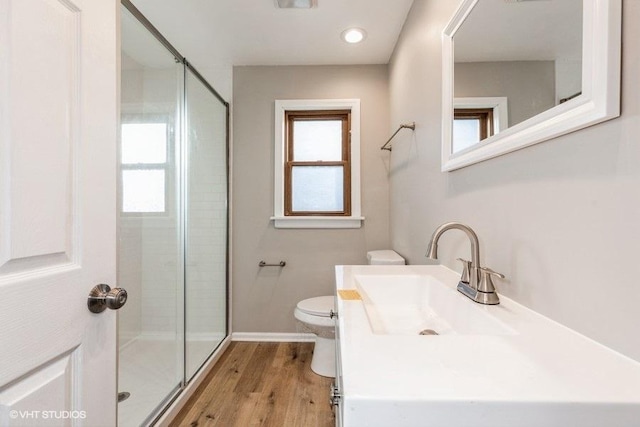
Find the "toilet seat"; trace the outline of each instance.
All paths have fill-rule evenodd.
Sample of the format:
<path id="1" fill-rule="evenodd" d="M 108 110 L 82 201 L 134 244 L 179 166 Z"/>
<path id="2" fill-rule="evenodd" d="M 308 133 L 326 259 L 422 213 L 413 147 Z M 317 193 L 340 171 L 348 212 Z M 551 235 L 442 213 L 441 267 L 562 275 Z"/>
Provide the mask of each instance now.
<path id="1" fill-rule="evenodd" d="M 325 317 L 329 318 L 330 314 L 334 309 L 334 296 L 322 296 L 307 299 L 300 301 L 297 305 L 297 309 L 303 313 L 313 316 Z"/>

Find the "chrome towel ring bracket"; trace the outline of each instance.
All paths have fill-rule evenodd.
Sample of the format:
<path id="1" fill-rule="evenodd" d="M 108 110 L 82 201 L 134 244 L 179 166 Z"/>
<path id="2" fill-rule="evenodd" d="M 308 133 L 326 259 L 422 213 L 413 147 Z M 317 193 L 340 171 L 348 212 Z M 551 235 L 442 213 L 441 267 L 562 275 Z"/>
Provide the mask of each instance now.
<path id="1" fill-rule="evenodd" d="M 392 151 L 392 147 L 386 147 L 397 134 L 399 131 L 405 128 L 410 129 L 415 132 L 415 122 L 405 124 L 401 124 L 399 127 L 393 134 L 380 149 L 385 150 Z"/>

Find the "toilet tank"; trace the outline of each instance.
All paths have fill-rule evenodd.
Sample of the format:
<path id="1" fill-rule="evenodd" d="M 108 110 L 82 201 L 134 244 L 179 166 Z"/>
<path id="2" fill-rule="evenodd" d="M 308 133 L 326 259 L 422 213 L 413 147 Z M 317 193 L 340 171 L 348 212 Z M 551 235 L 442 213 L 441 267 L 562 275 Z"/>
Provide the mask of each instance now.
<path id="1" fill-rule="evenodd" d="M 404 265 L 406 260 L 393 250 L 376 250 L 367 252 L 367 263 L 370 265 Z"/>

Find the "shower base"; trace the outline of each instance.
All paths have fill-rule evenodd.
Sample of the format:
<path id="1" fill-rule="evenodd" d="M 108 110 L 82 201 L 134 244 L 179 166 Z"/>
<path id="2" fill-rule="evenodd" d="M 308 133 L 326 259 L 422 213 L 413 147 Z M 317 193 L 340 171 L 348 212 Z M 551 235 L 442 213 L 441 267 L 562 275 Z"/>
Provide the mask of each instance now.
<path id="1" fill-rule="evenodd" d="M 166 403 L 178 389 L 183 377 L 182 369 L 178 369 L 179 363 L 183 349 L 174 340 L 164 339 L 157 339 L 139 336 L 122 345 L 119 352 L 119 365 L 118 392 L 130 392 L 130 397 L 118 404 L 118 427 L 137 427 L 143 425 L 159 407 Z M 224 336 L 214 338 L 193 340 L 187 341 L 190 354 L 187 372 L 195 372 L 222 340 Z"/>

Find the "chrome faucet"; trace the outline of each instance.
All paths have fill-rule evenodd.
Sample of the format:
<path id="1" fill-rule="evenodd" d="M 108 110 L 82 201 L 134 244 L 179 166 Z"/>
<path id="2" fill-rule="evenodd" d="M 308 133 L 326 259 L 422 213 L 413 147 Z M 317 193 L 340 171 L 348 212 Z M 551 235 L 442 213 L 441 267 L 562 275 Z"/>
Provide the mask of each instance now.
<path id="1" fill-rule="evenodd" d="M 471 247 L 471 261 L 458 258 L 463 264 L 463 270 L 462 277 L 456 289 L 474 301 L 483 304 L 492 305 L 499 304 L 499 299 L 492 281 L 491 276 L 496 276 L 504 279 L 505 276 L 488 268 L 480 267 L 479 260 L 479 243 L 477 235 L 469 226 L 456 222 L 448 222 L 440 226 L 434 231 L 429 244 L 426 256 L 431 259 L 437 260 L 438 241 L 445 232 L 452 229 L 457 229 L 465 232 L 470 241 Z"/>

